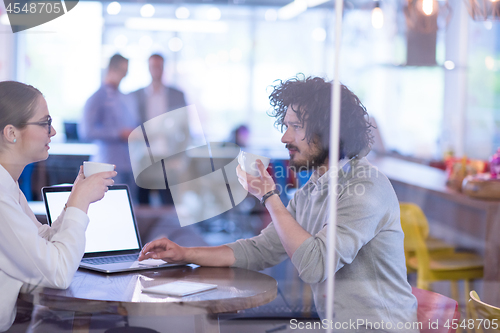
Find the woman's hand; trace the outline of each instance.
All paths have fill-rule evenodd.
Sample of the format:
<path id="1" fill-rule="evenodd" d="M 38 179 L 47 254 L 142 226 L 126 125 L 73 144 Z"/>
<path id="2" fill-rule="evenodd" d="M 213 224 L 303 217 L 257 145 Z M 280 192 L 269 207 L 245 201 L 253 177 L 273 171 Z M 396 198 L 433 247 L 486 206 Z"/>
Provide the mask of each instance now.
<path id="1" fill-rule="evenodd" d="M 264 195 L 270 191 L 274 190 L 276 187 L 275 183 L 273 179 L 266 169 L 264 165 L 260 159 L 257 159 L 256 164 L 260 175 L 255 177 L 243 171 L 239 164 L 236 169 L 239 182 L 244 188 L 258 199 L 260 200 Z"/>
<path id="2" fill-rule="evenodd" d="M 161 259 L 167 262 L 172 263 L 187 263 L 186 253 L 187 248 L 182 247 L 173 242 L 166 238 L 155 240 L 145 245 L 142 250 L 138 259 L 140 261 L 148 259 Z"/>
<path id="3" fill-rule="evenodd" d="M 114 185 L 114 180 L 110 178 L 117 176 L 116 171 L 100 172 L 86 178 L 83 173 L 83 168 L 81 165 L 79 173 L 75 181 L 69 198 L 67 204 L 68 207 L 75 207 L 80 209 L 86 213 L 90 204 L 103 198 L 108 189 L 108 186 Z"/>

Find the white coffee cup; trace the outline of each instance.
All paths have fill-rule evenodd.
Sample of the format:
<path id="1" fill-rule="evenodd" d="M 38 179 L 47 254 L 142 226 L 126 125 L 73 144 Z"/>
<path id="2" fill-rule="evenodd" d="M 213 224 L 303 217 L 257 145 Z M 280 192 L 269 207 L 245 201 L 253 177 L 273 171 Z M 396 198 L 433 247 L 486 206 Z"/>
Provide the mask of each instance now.
<path id="1" fill-rule="evenodd" d="M 95 162 L 85 161 L 83 163 L 83 170 L 85 177 L 89 177 L 94 174 L 96 173 L 109 171 L 113 171 L 115 167 L 113 164 Z"/>
<path id="2" fill-rule="evenodd" d="M 244 171 L 251 175 L 256 177 L 260 175 L 256 162 L 257 159 L 260 159 L 264 165 L 264 166 L 267 170 L 267 168 L 270 162 L 270 158 L 253 154 L 247 152 L 241 151 L 239 155 L 238 156 L 238 162 L 240 165 L 243 171 Z"/>

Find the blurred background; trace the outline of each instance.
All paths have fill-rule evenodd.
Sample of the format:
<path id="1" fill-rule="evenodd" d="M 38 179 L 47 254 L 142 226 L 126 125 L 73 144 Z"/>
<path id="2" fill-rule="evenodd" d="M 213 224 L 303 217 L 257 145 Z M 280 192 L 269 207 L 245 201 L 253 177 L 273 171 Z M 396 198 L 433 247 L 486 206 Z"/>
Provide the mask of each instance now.
<path id="1" fill-rule="evenodd" d="M 238 0 L 234 2 L 211 1 L 164 3 L 81 1 L 75 9 L 55 20 L 21 33 L 11 34 L 5 9 L 0 6 L 0 80 L 14 79 L 32 84 L 44 93 L 59 133 L 52 141 L 77 140 L 70 124 L 80 119 L 85 101 L 99 86 L 110 57 L 118 52 L 130 60 L 128 73 L 119 88 L 126 94 L 150 83 L 146 60 L 153 53 L 160 53 L 167 58 L 164 77 L 167 83 L 184 91 L 188 104 L 195 104 L 202 120 L 204 134 L 209 141 L 224 141 L 233 129 L 242 124 L 249 126 L 249 146 L 283 149 L 279 132 L 273 129 L 273 120 L 267 116 L 269 87 L 276 79 L 287 79 L 301 73 L 332 78 L 334 14 L 332 1 L 310 0 L 286 7 L 287 1 Z M 346 1 L 343 28 L 341 77 L 343 82 L 359 96 L 377 122 L 385 150 L 420 159 L 439 160 L 448 152 L 480 159 L 487 159 L 500 144 L 499 81 L 499 24 L 494 21 L 476 21 L 471 18 L 467 1 L 405 1 L 401 0 L 369 1 Z M 431 24 L 419 22 L 424 2 L 430 3 Z"/>

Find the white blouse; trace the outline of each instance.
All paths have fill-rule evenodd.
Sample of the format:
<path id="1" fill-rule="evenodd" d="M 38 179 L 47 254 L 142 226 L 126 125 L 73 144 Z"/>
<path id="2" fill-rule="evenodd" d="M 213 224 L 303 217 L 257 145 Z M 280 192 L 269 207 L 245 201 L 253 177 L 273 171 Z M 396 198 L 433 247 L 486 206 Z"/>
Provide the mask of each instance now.
<path id="1" fill-rule="evenodd" d="M 80 209 L 73 207 L 67 208 L 50 227 L 39 222 L 29 207 L 26 199 L 19 186 L 5 169 L 0 164 L 0 327 L 0 331 L 5 331 L 12 325 L 16 312 L 16 303 L 19 292 L 23 284 L 38 286 L 64 289 L 69 287 L 74 274 L 77 270 L 85 249 L 85 233 L 89 220 L 87 215 Z"/>

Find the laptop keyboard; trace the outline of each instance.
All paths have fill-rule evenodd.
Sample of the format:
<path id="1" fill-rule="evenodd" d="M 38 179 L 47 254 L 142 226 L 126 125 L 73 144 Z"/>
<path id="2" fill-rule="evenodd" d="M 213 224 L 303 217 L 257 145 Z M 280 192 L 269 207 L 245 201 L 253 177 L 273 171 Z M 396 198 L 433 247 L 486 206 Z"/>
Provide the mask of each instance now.
<path id="1" fill-rule="evenodd" d="M 108 257 L 88 258 L 82 259 L 82 263 L 97 265 L 110 264 L 122 262 L 132 262 L 136 260 L 137 260 L 138 256 L 137 254 L 132 254 L 128 255 L 125 255 Z"/>

